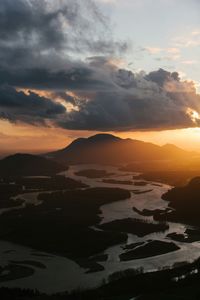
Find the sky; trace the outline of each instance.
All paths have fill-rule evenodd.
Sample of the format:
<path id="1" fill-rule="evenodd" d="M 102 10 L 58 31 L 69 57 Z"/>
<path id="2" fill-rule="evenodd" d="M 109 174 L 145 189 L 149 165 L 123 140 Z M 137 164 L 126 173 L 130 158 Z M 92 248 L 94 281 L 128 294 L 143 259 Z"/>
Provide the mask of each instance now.
<path id="1" fill-rule="evenodd" d="M 0 154 L 19 152 L 43 152 L 64 147 L 77 137 L 87 136 L 101 132 L 112 133 L 124 138 L 133 138 L 160 144 L 172 143 L 187 149 L 200 150 L 200 20 L 199 16 L 200 2 L 195 0 L 16 0 L 0 0 Z"/>

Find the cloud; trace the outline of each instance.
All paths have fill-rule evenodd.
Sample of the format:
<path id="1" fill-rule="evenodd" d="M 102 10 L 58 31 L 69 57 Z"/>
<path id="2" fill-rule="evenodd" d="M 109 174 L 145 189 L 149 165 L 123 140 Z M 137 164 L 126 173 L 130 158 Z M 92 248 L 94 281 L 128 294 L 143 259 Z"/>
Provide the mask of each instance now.
<path id="1" fill-rule="evenodd" d="M 12 121 L 17 121 L 35 124 L 50 124 L 51 126 L 74 130 L 112 131 L 139 130 L 160 130 L 193 127 L 200 126 L 199 118 L 194 117 L 200 114 L 200 96 L 196 93 L 194 82 L 190 81 L 182 81 L 177 72 L 169 72 L 162 69 L 145 74 L 145 72 L 135 73 L 125 69 L 120 69 L 111 61 L 102 57 L 93 57 L 88 60 L 87 67 L 87 73 L 80 70 L 72 71 L 70 76 L 66 77 L 66 88 L 63 88 L 63 84 L 56 86 L 56 80 L 54 83 L 54 87 L 49 94 L 49 98 L 45 97 L 39 97 L 36 93 L 30 92 L 26 94 L 22 92 L 18 92 L 13 88 L 5 86 L 0 88 L 0 114 L 2 118 Z M 64 103 L 71 105 L 71 109 L 66 111 Z M 56 104 L 55 99 L 63 100 Z"/>
<path id="2" fill-rule="evenodd" d="M 118 131 L 131 130 L 159 130 L 192 127 L 198 126 L 199 122 L 198 118 L 192 118 L 191 114 L 200 113 L 200 95 L 197 94 L 193 82 L 181 81 L 177 72 L 171 73 L 161 69 L 147 74 L 143 72 L 136 74 L 124 69 L 119 70 L 107 65 L 103 66 L 105 82 L 108 87 L 104 90 L 98 90 L 90 95 L 89 91 L 81 93 L 81 96 L 85 95 L 85 100 L 78 103 L 76 109 L 67 114 L 64 119 L 59 119 L 59 126 L 69 129 L 84 130 L 100 130 L 107 131 L 114 130 Z"/>
<path id="3" fill-rule="evenodd" d="M 178 82 L 180 81 L 179 74 L 176 72 L 171 73 L 162 69 L 158 69 L 160 70 L 150 72 L 146 77 L 147 80 L 157 83 L 160 86 L 165 86 L 163 85 L 167 82 L 174 82 L 174 81 Z"/>
<path id="4" fill-rule="evenodd" d="M 0 0 L 0 84 L 6 84 L 18 87 L 43 88 L 57 88 L 66 87 L 76 81 L 80 80 L 85 86 L 90 71 L 83 61 L 85 57 L 96 55 L 109 56 L 115 57 L 125 53 L 130 48 L 127 42 L 114 40 L 112 33 L 112 26 L 108 18 L 103 15 L 93 0 L 52 0 L 48 1 L 44 0 Z"/>
<path id="5" fill-rule="evenodd" d="M 7 86 L 0 86 L 0 118 L 8 120 L 12 122 L 18 121 L 30 124 L 45 124 L 49 120 L 54 120 L 63 114 L 67 112 L 64 106 L 49 99 L 44 97 L 41 97 L 30 91 L 27 95 L 23 92 L 17 92 L 13 87 Z"/>
<path id="6" fill-rule="evenodd" d="M 171 73 L 161 69 L 148 74 L 144 72 L 134 73 L 124 67 L 119 68 L 119 62 L 123 65 L 121 57 L 127 50 L 129 45 L 125 42 L 117 41 L 113 38 L 109 20 L 100 11 L 92 0 L 1 0 L 0 5 L 0 117 L 13 122 L 20 122 L 38 125 L 47 125 L 75 130 L 101 130 L 105 131 L 116 130 L 158 130 L 199 126 L 199 120 L 194 116 L 200 113 L 199 101 L 200 97 L 195 90 L 194 83 L 186 81 L 181 81 L 179 74 L 175 72 Z M 179 54 L 176 48 L 171 48 L 166 50 L 168 54 L 175 55 Z M 40 92 L 34 92 L 30 90 L 48 91 L 48 96 L 40 96 Z M 163 49 L 149 48 L 149 52 L 156 54 Z M 70 104 L 70 110 L 66 109 L 66 104 Z M 26 94 L 24 90 L 29 90 Z"/>
<path id="7" fill-rule="evenodd" d="M 145 47 L 140 50 L 147 52 L 148 54 L 153 56 L 155 60 L 160 61 L 176 61 L 180 59 L 181 57 L 181 51 L 179 48 L 175 47 L 164 48 L 154 47 Z M 158 56 L 159 54 L 159 58 Z"/>
<path id="8" fill-rule="evenodd" d="M 107 54 L 119 53 L 126 50 L 128 46 L 126 42 L 114 41 L 110 28 L 109 20 L 100 12 L 98 8 L 92 0 L 58 0 L 51 1 L 39 0 L 0 0 L 0 50 L 1 68 L 28 68 L 44 67 L 45 66 L 56 69 L 62 66 L 66 66 L 70 55 L 81 55 L 90 53 Z"/>

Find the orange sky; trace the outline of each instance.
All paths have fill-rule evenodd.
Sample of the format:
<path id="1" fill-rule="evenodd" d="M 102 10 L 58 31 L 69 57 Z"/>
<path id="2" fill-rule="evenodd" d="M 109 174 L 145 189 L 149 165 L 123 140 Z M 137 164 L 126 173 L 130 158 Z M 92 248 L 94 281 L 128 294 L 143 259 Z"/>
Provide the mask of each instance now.
<path id="1" fill-rule="evenodd" d="M 0 153 L 3 154 L 19 152 L 43 152 L 51 150 L 63 148 L 68 144 L 74 139 L 78 137 L 87 137 L 98 132 L 80 131 L 74 131 L 66 130 L 58 128 L 48 128 L 18 124 L 12 124 L 6 121 L 0 121 Z M 142 132 L 110 132 L 123 138 L 132 138 L 155 143 L 161 145 L 168 143 L 172 143 L 177 145 L 183 148 L 191 150 L 199 151 L 200 147 L 200 128 L 191 128 L 187 129 L 171 130 L 166 131 Z"/>

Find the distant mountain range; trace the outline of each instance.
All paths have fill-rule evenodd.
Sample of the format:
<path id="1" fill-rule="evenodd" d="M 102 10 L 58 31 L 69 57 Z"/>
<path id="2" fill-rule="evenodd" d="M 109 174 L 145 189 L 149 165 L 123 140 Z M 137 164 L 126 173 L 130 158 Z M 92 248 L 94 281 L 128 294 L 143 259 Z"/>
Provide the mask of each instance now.
<path id="1" fill-rule="evenodd" d="M 170 144 L 160 146 L 150 143 L 146 143 L 141 141 L 129 139 L 124 139 L 108 134 L 98 134 L 87 138 L 78 138 L 65 148 L 54 152 L 47 153 L 41 156 L 28 154 L 15 154 L 0 160 L 0 177 L 7 176 L 40 176 L 53 175 L 62 171 L 66 170 L 68 165 L 77 164 L 112 164 L 116 165 L 123 164 L 124 171 L 130 171 L 139 172 L 156 170 L 159 171 L 179 170 L 179 172 L 193 170 L 200 170 L 200 161 L 199 157 L 196 153 L 186 151 Z"/>
<path id="2" fill-rule="evenodd" d="M 1 160 L 0 161 L 0 176 L 38 176 L 53 175 L 66 169 L 67 169 L 66 164 L 61 164 L 57 162 L 50 160 L 47 159 L 43 157 L 34 155 L 26 154 L 16 154 L 7 157 Z"/>
<path id="3" fill-rule="evenodd" d="M 151 143 L 147 143 L 142 141 L 130 139 L 122 139 L 118 137 L 108 134 L 99 134 L 86 138 L 79 138 L 75 140 L 69 145 L 65 148 L 57 151 L 45 154 L 45 157 L 55 160 L 61 163 L 74 164 L 86 164 L 93 163 L 106 164 L 110 164 L 129 163 L 137 161 L 147 161 L 160 160 L 183 159 L 191 157 L 194 153 L 186 151 L 175 146 L 170 144 L 163 146 L 159 146 Z"/>

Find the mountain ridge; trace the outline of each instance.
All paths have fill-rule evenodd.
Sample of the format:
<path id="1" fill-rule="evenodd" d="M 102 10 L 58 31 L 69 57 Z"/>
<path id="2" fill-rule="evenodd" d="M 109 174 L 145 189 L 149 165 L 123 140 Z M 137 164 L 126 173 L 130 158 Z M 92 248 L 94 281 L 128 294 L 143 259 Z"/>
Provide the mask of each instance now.
<path id="1" fill-rule="evenodd" d="M 65 148 L 52 152 L 45 154 L 45 157 L 61 162 L 65 162 L 69 164 L 103 163 L 104 164 L 129 163 L 134 161 L 157 160 L 169 159 L 178 157 L 178 159 L 188 157 L 192 155 L 192 152 L 189 152 L 171 144 L 167 144 L 163 146 L 156 145 L 152 143 L 142 141 L 128 138 L 124 139 L 118 137 L 110 134 L 101 134 L 103 133 L 91 136 L 87 138 L 79 138 L 75 140 Z"/>

